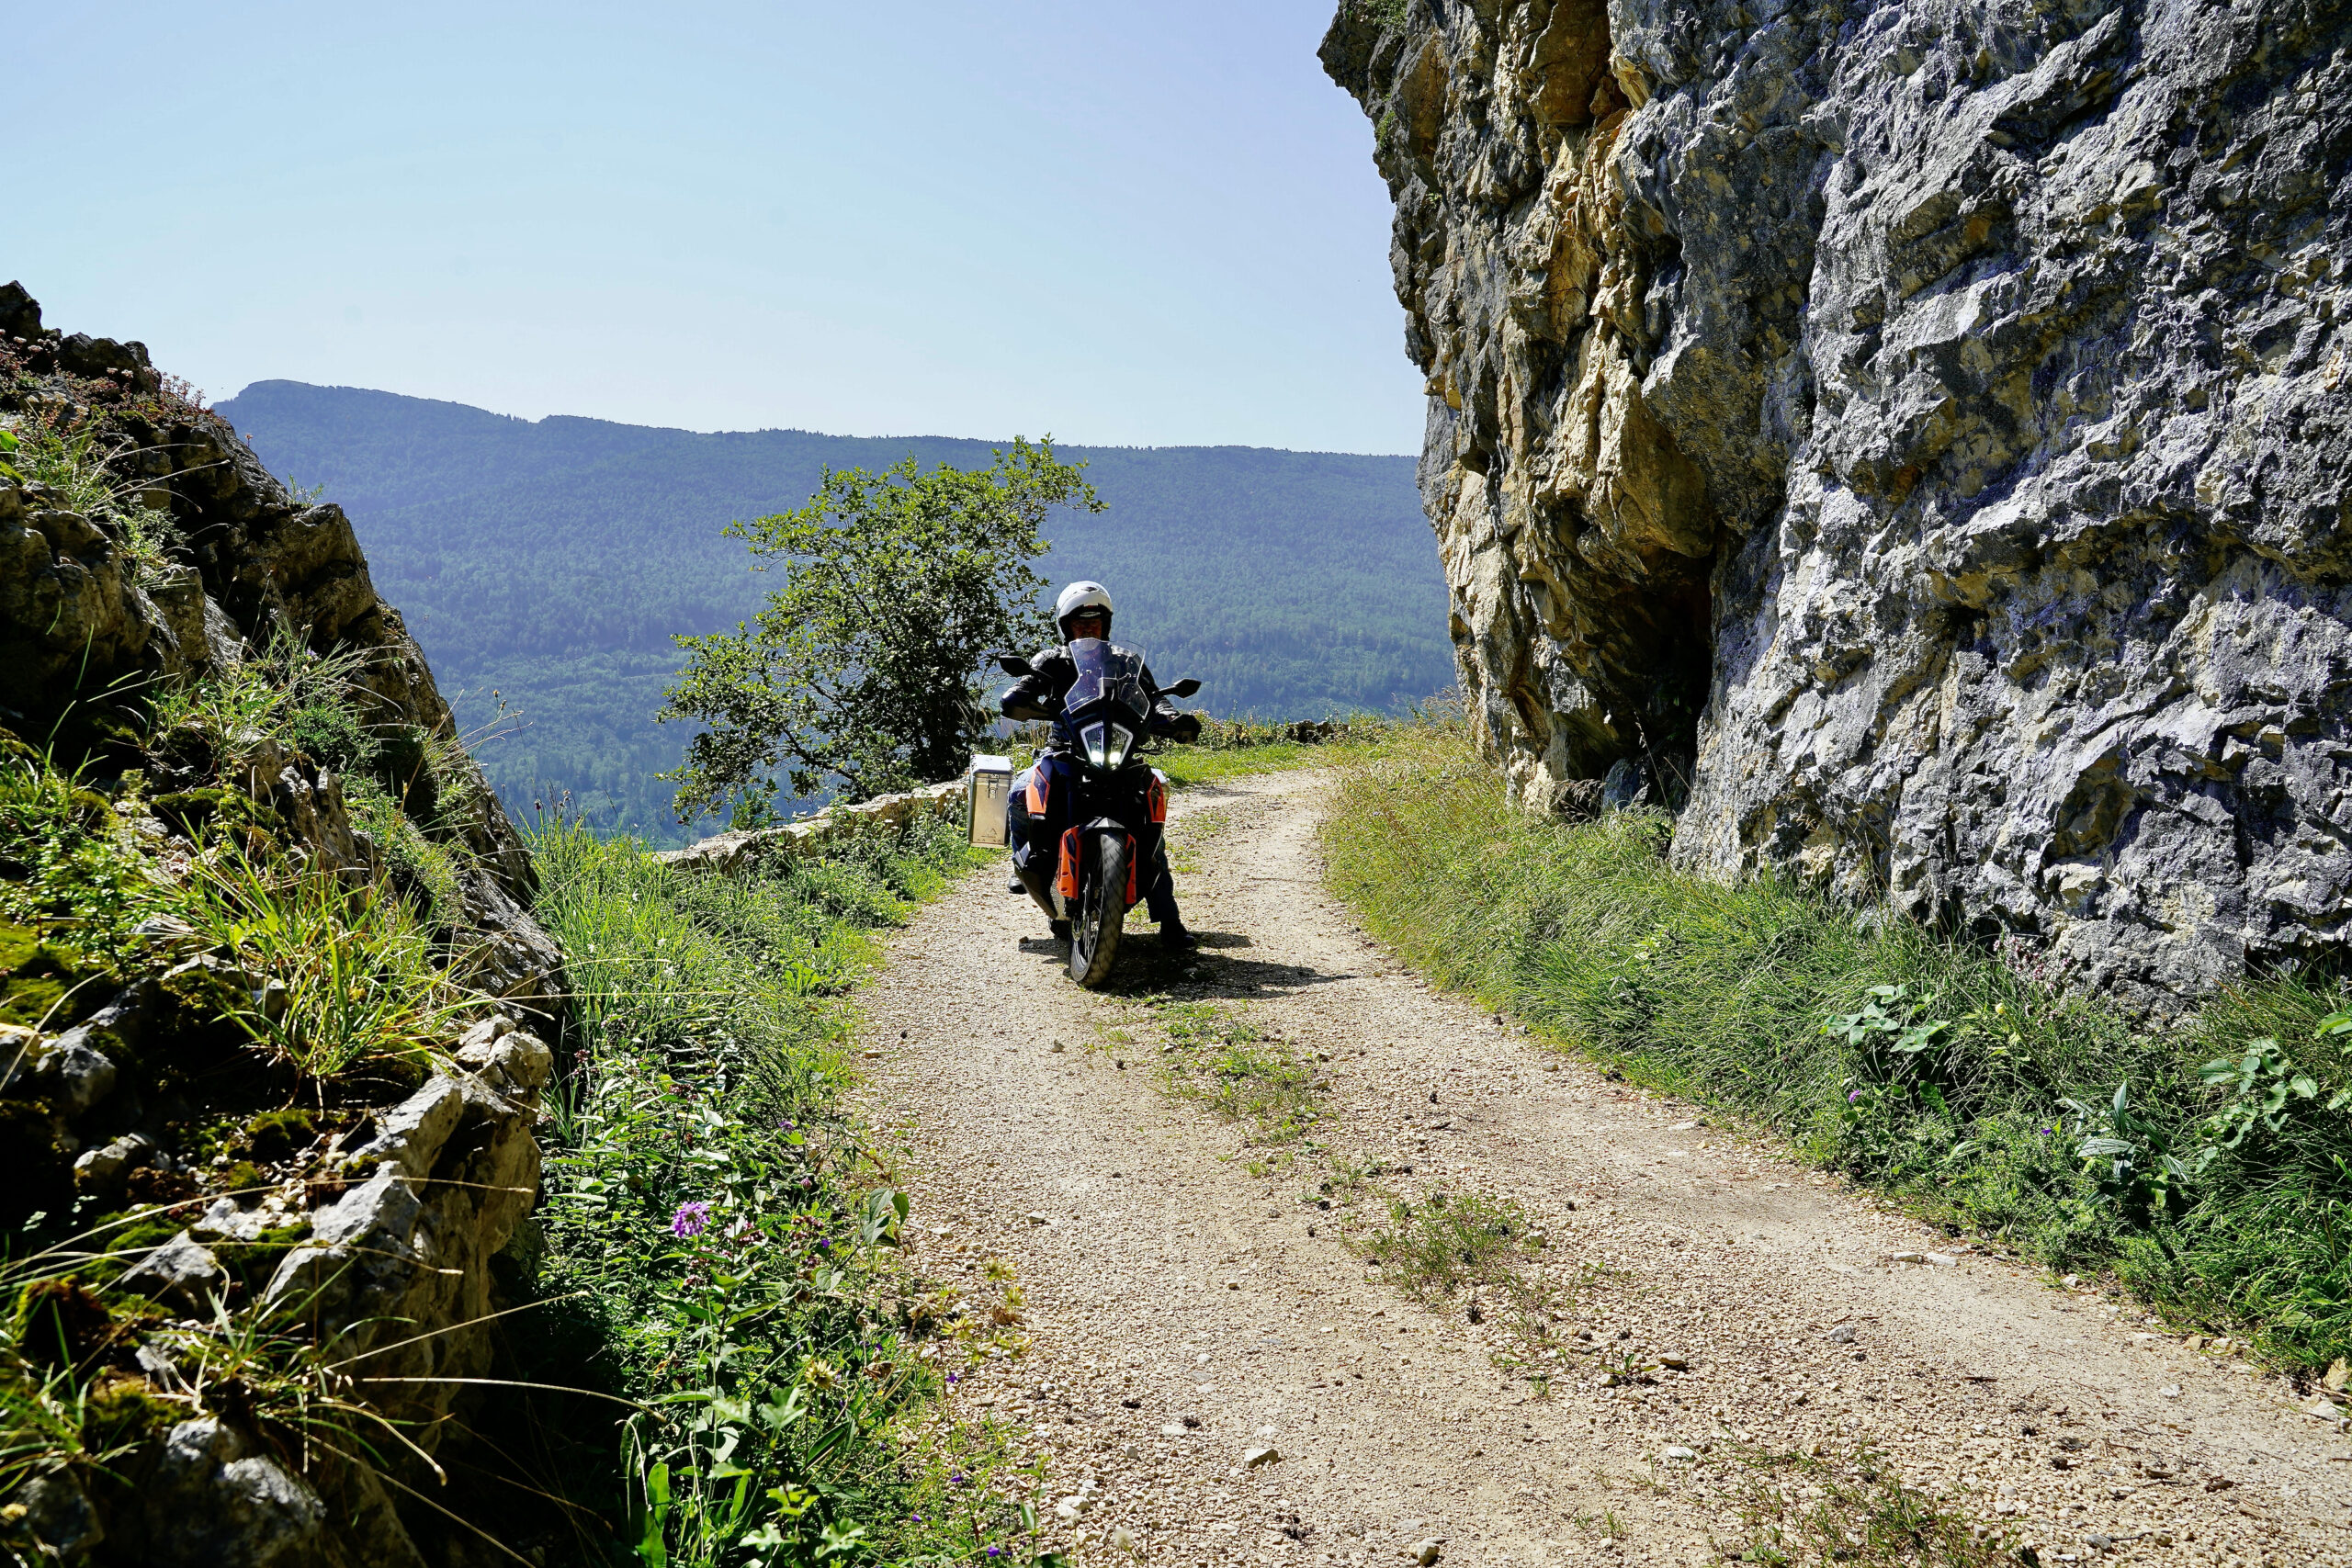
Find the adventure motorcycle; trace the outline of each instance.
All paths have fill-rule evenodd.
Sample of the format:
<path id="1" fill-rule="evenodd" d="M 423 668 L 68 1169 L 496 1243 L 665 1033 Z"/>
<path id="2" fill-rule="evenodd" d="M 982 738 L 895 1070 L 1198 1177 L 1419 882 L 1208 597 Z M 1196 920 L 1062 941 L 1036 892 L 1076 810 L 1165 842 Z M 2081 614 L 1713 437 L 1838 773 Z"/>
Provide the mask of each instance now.
<path id="1" fill-rule="evenodd" d="M 1153 704 L 1159 696 L 1190 697 L 1202 684 L 1189 678 L 1156 690 L 1147 684 L 1142 652 L 1087 637 L 1069 645 L 1077 673 L 1053 722 L 1052 741 L 1038 760 L 1056 754 L 1074 764 L 1075 797 L 1069 802 L 1049 896 L 1038 897 L 1050 918 L 1069 923 L 1069 974 L 1082 987 L 1098 987 L 1111 973 L 1127 912 L 1140 901 L 1157 868 L 1141 863 L 1147 852 L 1158 852 L 1167 808 L 1167 780 L 1142 759 L 1150 741 Z M 1029 662 L 1016 656 L 999 656 L 1000 668 L 1018 678 L 1034 673 Z"/>

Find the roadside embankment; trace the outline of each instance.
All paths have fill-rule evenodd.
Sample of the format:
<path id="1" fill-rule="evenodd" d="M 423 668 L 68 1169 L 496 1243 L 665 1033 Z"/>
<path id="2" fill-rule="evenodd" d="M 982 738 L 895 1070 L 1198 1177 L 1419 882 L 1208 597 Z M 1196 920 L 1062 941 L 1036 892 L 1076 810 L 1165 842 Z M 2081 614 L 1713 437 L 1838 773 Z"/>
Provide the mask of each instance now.
<path id="1" fill-rule="evenodd" d="M 2187 1325 L 2253 1342 L 2262 1355 L 2340 1392 L 2352 1342 L 2352 1263 L 2340 1238 L 2352 1204 L 2351 1018 L 2343 984 L 2282 978 L 2226 989 L 2177 1026 L 2147 1026 L 2098 998 L 2071 994 L 2045 954 L 2013 941 L 1992 952 L 1767 877 L 1728 884 L 1679 874 L 1665 861 L 1668 818 L 1629 811 L 1573 825 L 1519 813 L 1457 729 L 1400 730 L 1376 758 L 1346 772 L 1323 834 L 1332 883 L 1372 931 L 1419 969 L 1641 1080 L 1731 1110 L 1792 1140 L 1806 1158 L 1873 1184 L 1933 1218 L 2062 1270 L 2112 1273 Z"/>

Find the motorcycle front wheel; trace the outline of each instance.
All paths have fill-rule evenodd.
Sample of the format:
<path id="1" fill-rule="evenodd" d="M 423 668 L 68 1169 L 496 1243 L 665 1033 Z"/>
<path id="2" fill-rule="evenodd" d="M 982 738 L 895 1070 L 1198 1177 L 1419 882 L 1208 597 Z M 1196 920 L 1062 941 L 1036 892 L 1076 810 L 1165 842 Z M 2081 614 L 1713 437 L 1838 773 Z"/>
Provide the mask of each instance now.
<path id="1" fill-rule="evenodd" d="M 1109 978 L 1124 927 L 1129 841 L 1124 834 L 1105 833 L 1099 835 L 1096 856 L 1081 881 L 1080 907 L 1072 911 L 1069 976 L 1083 987 L 1097 987 Z"/>

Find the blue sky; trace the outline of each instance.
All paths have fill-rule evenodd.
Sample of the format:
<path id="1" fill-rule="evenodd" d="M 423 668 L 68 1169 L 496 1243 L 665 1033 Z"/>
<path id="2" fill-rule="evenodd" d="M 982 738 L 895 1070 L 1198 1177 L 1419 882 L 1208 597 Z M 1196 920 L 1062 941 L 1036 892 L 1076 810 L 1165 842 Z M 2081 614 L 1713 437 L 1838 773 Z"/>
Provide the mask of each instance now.
<path id="1" fill-rule="evenodd" d="M 146 341 L 158 362 L 220 398 L 267 377 L 379 388 L 536 417 L 556 412 L 707 430 L 792 426 L 857 434 L 1036 435 L 1098 444 L 1226 443 L 1360 452 L 1414 451 L 1423 413 L 1387 272 L 1388 199 L 1371 163 L 1371 129 L 1315 61 L 1330 0 L 848 5 L 268 5 L 28 6 L 12 17 L 12 163 L 27 184 L 0 249 L 0 277 L 21 277 L 56 326 Z"/>

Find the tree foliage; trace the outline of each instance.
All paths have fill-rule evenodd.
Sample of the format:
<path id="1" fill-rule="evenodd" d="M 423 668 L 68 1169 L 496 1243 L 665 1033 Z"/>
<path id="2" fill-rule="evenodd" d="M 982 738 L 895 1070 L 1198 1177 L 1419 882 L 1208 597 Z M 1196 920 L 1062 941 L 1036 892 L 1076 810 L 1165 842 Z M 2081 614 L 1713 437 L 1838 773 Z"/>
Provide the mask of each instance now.
<path id="1" fill-rule="evenodd" d="M 741 815 L 760 816 L 783 783 L 802 798 L 831 785 L 855 798 L 954 775 L 992 716 L 983 705 L 978 671 L 990 650 L 1035 647 L 1051 630 L 1035 600 L 1045 580 L 1029 564 L 1047 549 L 1040 527 L 1051 507 L 1103 508 L 1077 467 L 1056 460 L 1049 437 L 1035 446 L 1019 438 L 986 469 L 922 468 L 913 457 L 877 475 L 863 469 L 825 470 L 818 493 L 801 510 L 729 525 L 763 569 L 786 575 L 754 621 L 729 631 L 675 638 L 688 660 L 661 716 L 705 724 L 675 773 L 677 815 L 685 821 L 732 797 Z"/>

